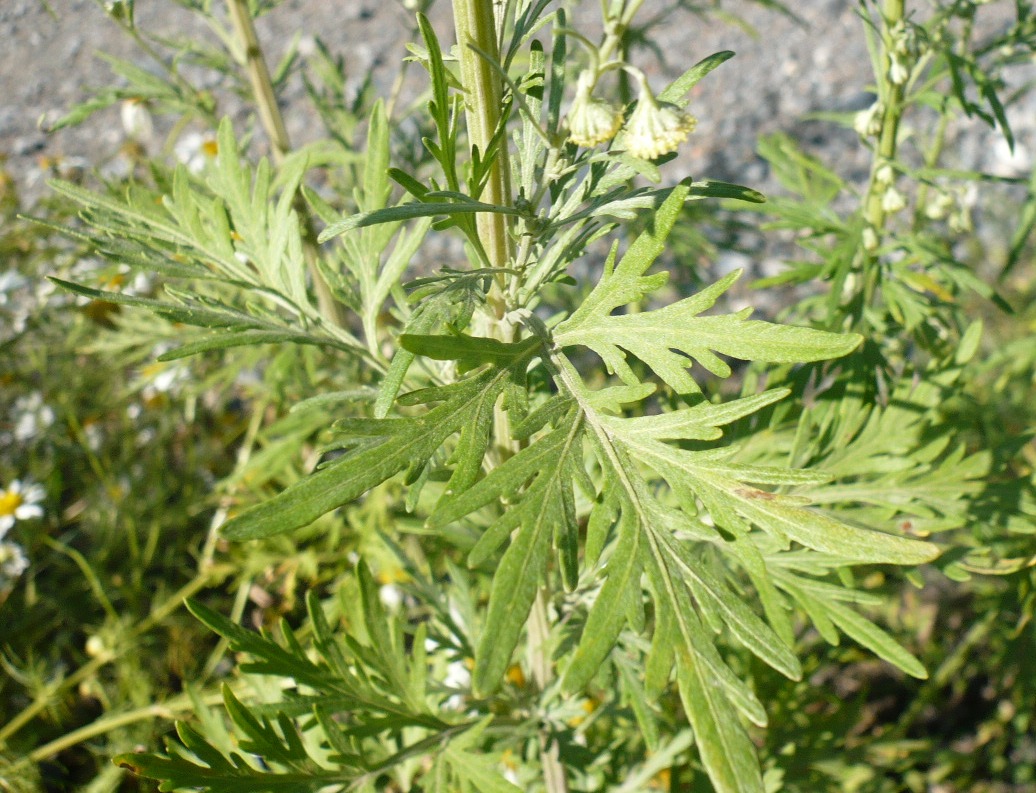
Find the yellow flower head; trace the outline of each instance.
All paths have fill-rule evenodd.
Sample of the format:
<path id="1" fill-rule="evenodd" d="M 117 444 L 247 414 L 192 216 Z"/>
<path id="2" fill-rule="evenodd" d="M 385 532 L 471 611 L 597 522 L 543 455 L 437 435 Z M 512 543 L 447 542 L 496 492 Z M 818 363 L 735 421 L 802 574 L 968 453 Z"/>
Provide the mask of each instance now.
<path id="1" fill-rule="evenodd" d="M 673 104 L 656 100 L 646 82 L 642 79 L 639 99 L 625 127 L 623 142 L 628 153 L 642 159 L 651 160 L 676 150 L 679 146 L 697 126 L 697 119 Z"/>

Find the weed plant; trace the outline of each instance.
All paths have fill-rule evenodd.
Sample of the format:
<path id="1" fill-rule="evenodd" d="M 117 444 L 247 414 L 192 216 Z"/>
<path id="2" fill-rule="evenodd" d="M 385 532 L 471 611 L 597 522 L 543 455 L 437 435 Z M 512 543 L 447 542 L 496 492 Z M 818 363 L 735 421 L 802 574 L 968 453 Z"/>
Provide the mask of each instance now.
<path id="1" fill-rule="evenodd" d="M 7 416 L 0 438 L 3 658 L 0 788 L 11 790 L 160 790 L 315 791 L 1022 791 L 1036 786 L 1032 396 L 1036 349 L 1031 337 L 1036 176 L 995 177 L 954 164 L 946 141 L 970 119 L 1017 145 L 1008 118 L 1033 87 L 1015 78 L 1036 58 L 1036 17 L 1029 2 L 861 0 L 857 15 L 872 58 L 874 103 L 862 112 L 824 119 L 854 129 L 872 164 L 862 186 L 781 134 L 759 142 L 784 191 L 767 199 L 750 187 L 688 177 L 677 150 L 698 126 L 687 94 L 734 53 L 703 53 L 671 84 L 653 84 L 635 62 L 651 35 L 644 0 L 602 0 L 598 33 L 572 28 L 569 4 L 537 0 L 452 0 L 431 23 L 419 1 L 406 66 L 420 73 L 425 93 L 408 105 L 403 74 L 383 98 L 368 79 L 354 92 L 340 60 L 318 42 L 271 68 L 253 22 L 271 3 L 182 1 L 214 30 L 219 46 L 161 37 L 138 27 L 131 0 L 101 5 L 149 59 L 149 67 L 113 60 L 120 81 L 57 123 L 65 126 L 117 105 L 133 144 L 103 180 L 54 179 L 53 197 L 22 216 L 10 184 L 4 188 L 2 385 Z M 753 284 L 781 314 L 758 320 L 728 296 L 742 274 L 697 267 L 704 254 L 736 243 L 730 217 L 797 241 L 781 273 Z M 325 135 L 296 149 L 289 140 L 277 93 L 300 74 Z M 207 69 L 249 102 L 251 116 L 232 122 L 196 77 Z M 975 234 L 972 218 L 996 204 L 1000 247 Z M 167 136 L 162 155 L 147 153 L 154 117 Z M 993 37 L 977 38 L 986 14 L 1004 22 Z"/>

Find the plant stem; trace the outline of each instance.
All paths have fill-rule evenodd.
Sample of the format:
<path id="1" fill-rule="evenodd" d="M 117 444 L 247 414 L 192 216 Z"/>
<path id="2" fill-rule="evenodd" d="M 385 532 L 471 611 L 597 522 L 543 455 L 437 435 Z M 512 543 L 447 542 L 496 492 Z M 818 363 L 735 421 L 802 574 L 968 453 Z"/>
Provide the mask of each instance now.
<path id="1" fill-rule="evenodd" d="M 498 32 L 492 0 L 453 0 L 454 21 L 459 49 L 462 82 L 465 92 L 465 111 L 470 144 L 484 159 L 488 152 L 492 158 L 483 192 L 479 198 L 488 203 L 508 206 L 512 204 L 507 136 L 502 133 L 494 150 L 491 145 L 502 124 L 501 110 L 504 90 L 504 79 L 489 60 L 499 62 Z M 529 620 L 528 629 L 531 671 L 537 686 L 542 692 L 553 677 L 549 648 L 550 627 L 547 606 L 549 591 L 542 586 L 537 594 Z M 507 217 L 496 213 L 482 213 L 476 219 L 478 235 L 491 266 L 504 269 L 511 263 L 513 252 Z M 563 766 L 560 761 L 558 744 L 546 730 L 541 730 L 539 738 L 544 781 L 547 793 L 567 793 L 567 784 Z M 494 315 L 490 322 L 492 334 L 504 341 L 513 341 L 514 328 L 505 318 L 508 308 L 506 275 L 499 273 L 488 298 Z M 494 432 L 501 461 L 518 450 L 519 445 L 512 441 L 508 414 L 497 405 L 494 418 Z"/>
<path id="2" fill-rule="evenodd" d="M 175 718 L 180 714 L 191 710 L 191 702 L 184 696 L 179 706 L 175 708 L 168 704 L 158 704 L 102 718 L 68 733 L 33 750 L 25 759 L 28 762 L 38 763 L 84 741 L 109 732 L 147 719 L 160 718 L 167 720 Z"/>
<path id="3" fill-rule="evenodd" d="M 877 151 L 872 170 L 870 188 L 868 192 L 866 208 L 867 219 L 876 230 L 882 228 L 886 214 L 882 207 L 883 187 L 876 184 L 875 175 L 882 166 L 895 160 L 897 149 L 899 124 L 903 109 L 904 85 L 892 83 L 888 78 L 890 62 L 888 55 L 892 48 L 890 32 L 897 22 L 903 20 L 904 10 L 904 0 L 886 0 L 883 13 L 884 27 L 882 34 L 882 41 L 887 54 L 883 60 L 884 74 L 876 76 L 886 84 L 885 105 Z"/>
<path id="4" fill-rule="evenodd" d="M 489 149 L 501 123 L 501 110 L 503 99 L 503 80 L 487 58 L 499 62 L 499 49 L 492 0 L 453 0 L 454 21 L 459 49 L 462 83 L 465 90 L 465 111 L 470 144 L 484 160 L 489 152 L 493 157 L 485 187 L 479 199 L 485 202 L 505 206 L 512 205 L 507 137 L 502 135 L 493 153 Z M 495 213 L 482 213 L 476 217 L 477 231 L 491 266 L 500 268 L 507 267 L 512 254 L 507 216 Z M 507 308 L 502 293 L 504 284 L 502 275 L 497 278 L 497 294 L 489 296 L 497 319 L 503 318 Z"/>
<path id="5" fill-rule="evenodd" d="M 548 607 L 549 591 L 546 586 L 541 586 L 537 592 L 528 622 L 528 632 L 530 667 L 533 681 L 540 692 L 544 691 L 554 678 L 554 670 L 551 662 L 549 641 L 550 633 L 550 624 Z M 545 786 L 548 793 L 566 793 L 568 789 L 563 766 L 560 761 L 558 743 L 546 730 L 541 729 L 539 734 L 540 756 L 543 769 Z"/>
<path id="6" fill-rule="evenodd" d="M 235 32 L 243 51 L 244 63 L 249 79 L 261 122 L 271 143 L 272 159 L 276 165 L 280 165 L 291 150 L 291 144 L 274 91 L 270 74 L 246 0 L 228 0 L 228 8 Z M 317 262 L 319 255 L 315 232 L 309 212 L 301 193 L 296 192 L 293 205 L 299 218 L 303 233 L 304 253 L 308 271 L 313 282 L 321 315 L 337 328 L 345 327 L 346 319 L 341 306 L 334 298 L 328 285 L 318 269 Z"/>
<path id="7" fill-rule="evenodd" d="M 899 125 L 904 108 L 903 104 L 905 89 L 904 84 L 893 83 L 889 76 L 894 44 L 891 33 L 895 26 L 905 18 L 905 0 L 884 0 L 881 13 L 882 19 L 881 40 L 884 52 L 881 61 L 882 74 L 875 75 L 878 85 L 883 87 L 884 111 L 881 124 L 881 132 L 871 170 L 870 179 L 864 204 L 864 219 L 880 240 L 888 216 L 882 204 L 888 185 L 879 178 L 879 173 L 888 165 L 894 162 L 897 152 Z M 864 289 L 863 307 L 872 303 L 880 278 L 880 267 L 876 257 L 868 253 L 862 256 Z"/>

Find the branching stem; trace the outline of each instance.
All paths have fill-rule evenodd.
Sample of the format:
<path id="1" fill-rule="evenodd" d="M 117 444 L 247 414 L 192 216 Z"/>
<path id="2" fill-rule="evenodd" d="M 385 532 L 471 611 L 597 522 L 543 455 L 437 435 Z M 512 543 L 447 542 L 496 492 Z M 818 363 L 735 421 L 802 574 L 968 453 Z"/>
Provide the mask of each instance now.
<path id="1" fill-rule="evenodd" d="M 883 202 L 888 185 L 883 178 L 883 172 L 896 158 L 900 122 L 904 108 L 905 83 L 890 80 L 891 54 L 893 49 L 892 32 L 897 23 L 905 20 L 905 0 L 884 0 L 881 13 L 882 21 L 881 40 L 883 51 L 880 63 L 883 73 L 875 76 L 879 86 L 883 86 L 884 111 L 881 122 L 881 131 L 872 166 L 864 208 L 865 221 L 880 242 L 887 217 Z M 863 306 L 872 304 L 880 278 L 880 266 L 873 255 L 867 254 L 863 256 L 864 268 L 864 287 Z"/>

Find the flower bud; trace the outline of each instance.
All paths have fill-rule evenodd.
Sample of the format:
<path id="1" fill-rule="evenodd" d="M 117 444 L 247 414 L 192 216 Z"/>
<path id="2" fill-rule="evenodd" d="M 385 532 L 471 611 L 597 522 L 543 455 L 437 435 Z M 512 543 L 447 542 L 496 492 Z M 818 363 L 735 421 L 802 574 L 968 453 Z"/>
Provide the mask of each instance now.
<path id="1" fill-rule="evenodd" d="M 151 116 L 145 103 L 139 99 L 129 99 L 122 102 L 120 113 L 123 129 L 128 138 L 139 143 L 146 143 L 153 137 L 153 124 Z"/>
<path id="2" fill-rule="evenodd" d="M 621 127 L 623 119 L 621 110 L 608 102 L 591 96 L 590 89 L 580 88 L 568 113 L 567 122 L 569 130 L 569 140 L 579 146 L 592 147 L 611 140 Z"/>
<path id="3" fill-rule="evenodd" d="M 853 123 L 854 130 L 862 137 L 876 137 L 881 134 L 882 122 L 885 110 L 884 104 L 880 102 L 875 102 L 868 108 L 859 112 L 854 116 Z"/>
<path id="4" fill-rule="evenodd" d="M 873 252 L 877 250 L 879 246 L 879 238 L 873 226 L 868 225 L 863 230 L 861 239 L 864 249 L 869 252 Z"/>
<path id="5" fill-rule="evenodd" d="M 893 55 L 888 73 L 888 78 L 891 83 L 895 85 L 902 85 L 906 83 L 909 77 L 909 69 L 899 55 Z"/>
<path id="6" fill-rule="evenodd" d="M 697 126 L 697 119 L 673 104 L 657 101 L 642 78 L 640 96 L 636 106 L 625 127 L 623 143 L 626 150 L 629 154 L 642 159 L 651 160 L 676 150 L 679 146 Z"/>
<path id="7" fill-rule="evenodd" d="M 927 203 L 925 207 L 925 216 L 932 220 L 941 220 L 946 218 L 954 206 L 954 200 L 950 195 L 944 192 L 939 192 L 932 198 Z"/>
<path id="8" fill-rule="evenodd" d="M 906 206 L 906 199 L 894 186 L 888 187 L 883 196 L 881 205 L 883 210 L 888 213 L 895 213 L 903 210 Z"/>
<path id="9" fill-rule="evenodd" d="M 91 658 L 97 658 L 105 654 L 107 650 L 105 643 L 102 638 L 96 635 L 90 635 L 85 644 L 85 651 L 87 656 Z"/>

